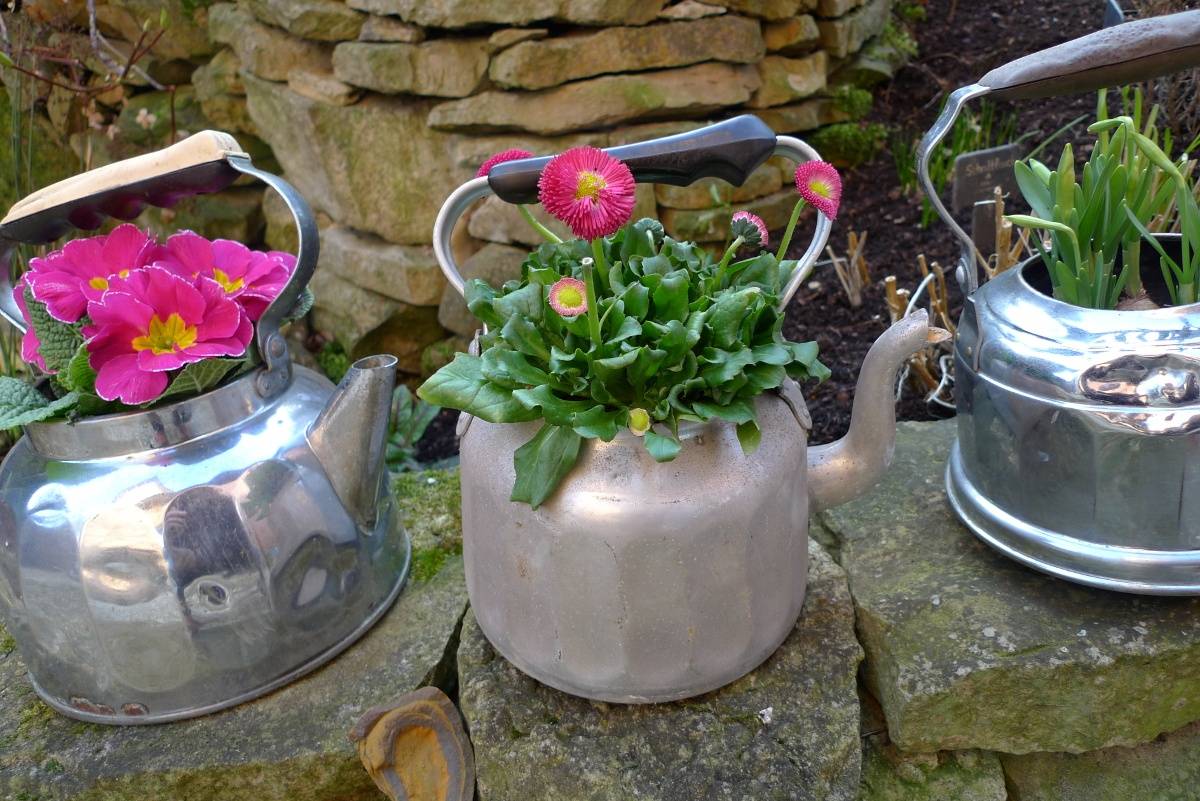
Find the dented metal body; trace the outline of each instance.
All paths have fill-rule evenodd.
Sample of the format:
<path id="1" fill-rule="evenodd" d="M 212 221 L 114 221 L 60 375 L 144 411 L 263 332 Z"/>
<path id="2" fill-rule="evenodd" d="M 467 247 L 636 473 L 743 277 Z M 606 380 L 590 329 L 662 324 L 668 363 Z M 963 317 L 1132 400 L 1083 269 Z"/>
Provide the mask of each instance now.
<path id="1" fill-rule="evenodd" d="M 977 535 L 1006 554 L 1039 569 L 1086 584 L 1125 591 L 1160 594 L 1199 594 L 1200 586 L 1200 312 L 1195 305 L 1136 311 L 1107 311 L 1078 308 L 1058 301 L 1036 285 L 1046 274 L 1039 258 L 1002 274 L 980 287 L 965 305 L 956 346 L 955 376 L 959 435 L 947 468 L 947 491 L 958 514 Z"/>

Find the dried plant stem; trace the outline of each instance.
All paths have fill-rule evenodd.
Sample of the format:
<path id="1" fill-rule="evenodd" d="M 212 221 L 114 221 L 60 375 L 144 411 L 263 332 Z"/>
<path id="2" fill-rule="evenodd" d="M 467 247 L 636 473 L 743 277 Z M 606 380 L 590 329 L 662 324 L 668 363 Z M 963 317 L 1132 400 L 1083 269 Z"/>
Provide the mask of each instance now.
<path id="1" fill-rule="evenodd" d="M 843 258 L 836 255 L 831 246 L 826 248 L 826 252 L 834 268 L 835 273 L 851 307 L 858 308 L 863 304 L 862 290 L 870 281 L 869 268 L 865 259 L 866 232 L 861 234 L 851 231 L 848 236 L 847 256 Z"/>

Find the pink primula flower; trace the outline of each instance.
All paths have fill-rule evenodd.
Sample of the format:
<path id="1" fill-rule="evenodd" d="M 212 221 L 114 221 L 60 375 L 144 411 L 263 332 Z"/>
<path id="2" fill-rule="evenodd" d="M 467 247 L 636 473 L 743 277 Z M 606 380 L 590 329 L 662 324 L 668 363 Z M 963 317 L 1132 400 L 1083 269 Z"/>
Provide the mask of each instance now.
<path id="1" fill-rule="evenodd" d="M 802 197 L 831 220 L 836 218 L 842 195 L 842 183 L 839 173 L 833 165 L 823 161 L 811 161 L 798 165 L 795 174 L 795 184 Z"/>
<path id="2" fill-rule="evenodd" d="M 629 219 L 635 202 L 635 181 L 629 168 L 622 162 L 598 149 L 590 147 L 577 147 L 566 151 L 552 159 L 544 168 L 538 182 L 540 202 L 548 212 L 568 225 L 576 237 L 591 240 L 614 233 Z"/>
<path id="3" fill-rule="evenodd" d="M 732 216 L 732 222 L 737 223 L 743 221 L 751 226 L 757 231 L 758 237 L 758 242 L 752 242 L 750 237 L 745 238 L 748 244 L 755 245 L 765 249 L 768 245 L 769 236 L 766 224 L 760 217 L 748 211 L 736 211 Z"/>
<path id="4" fill-rule="evenodd" d="M 97 371 L 96 393 L 106 400 L 118 400 L 131 405 L 146 403 L 160 396 L 168 384 L 167 372 L 207 358 L 244 355 L 254 332 L 247 314 L 216 281 L 203 276 L 190 280 L 157 265 L 137 270 L 87 306 L 87 312 L 93 323 L 83 328 L 92 367 Z"/>
<path id="5" fill-rule="evenodd" d="M 295 268 L 295 256 L 289 253 L 277 251 L 264 252 L 251 250 L 240 243 L 226 239 L 209 240 L 191 231 L 182 231 L 169 237 L 161 264 L 184 276 L 203 276 L 213 280 L 245 309 L 251 321 L 257 321 L 270 303 L 280 294 Z"/>
<path id="6" fill-rule="evenodd" d="M 152 237 L 132 224 L 122 224 L 108 234 L 69 241 L 62 248 L 44 256 L 31 259 L 26 277 L 34 297 L 45 304 L 50 315 L 61 322 L 74 323 L 83 316 L 89 302 L 99 299 L 112 281 L 152 262 L 160 253 L 160 248 Z"/>
<path id="7" fill-rule="evenodd" d="M 551 286 L 548 299 L 549 305 L 562 317 L 573 317 L 586 313 L 588 308 L 585 282 L 572 277 L 563 277 Z"/>
<path id="8" fill-rule="evenodd" d="M 491 169 L 498 164 L 510 161 L 532 158 L 534 154 L 528 151 L 520 149 L 508 149 L 495 154 L 485 160 L 476 173 L 476 178 L 488 175 Z"/>
<path id="9" fill-rule="evenodd" d="M 13 290 L 13 297 L 26 323 L 26 330 L 22 338 L 21 349 L 21 355 L 24 362 L 34 364 L 45 372 L 50 372 L 40 351 L 41 342 L 33 328 L 25 297 L 27 273 L 18 280 Z"/>

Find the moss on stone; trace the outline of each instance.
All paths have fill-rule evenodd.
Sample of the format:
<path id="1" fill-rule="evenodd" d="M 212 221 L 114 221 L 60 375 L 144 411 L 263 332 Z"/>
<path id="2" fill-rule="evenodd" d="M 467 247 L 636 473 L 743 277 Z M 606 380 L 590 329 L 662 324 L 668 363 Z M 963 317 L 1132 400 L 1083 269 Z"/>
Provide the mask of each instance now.
<path id="1" fill-rule="evenodd" d="M 870 160 L 880 148 L 886 136 L 886 128 L 880 124 L 847 122 L 826 126 L 818 130 L 808 137 L 808 142 L 821 154 L 822 158 L 840 167 L 851 168 Z"/>
<path id="2" fill-rule="evenodd" d="M 438 574 L 449 557 L 462 553 L 460 479 L 458 470 L 428 470 L 419 472 L 401 473 L 394 478 L 393 488 L 401 510 L 401 519 L 412 540 L 413 546 L 411 576 L 414 581 L 421 582 L 428 581 Z"/>
<path id="3" fill-rule="evenodd" d="M 843 85 L 837 87 L 831 95 L 833 106 L 836 110 L 844 113 L 854 120 L 861 119 L 868 114 L 873 104 L 873 95 L 869 90 L 851 85 Z"/>
<path id="4" fill-rule="evenodd" d="M 7 208 L 33 190 L 44 187 L 70 176 L 79 170 L 79 160 L 53 129 L 48 119 L 36 114 L 31 121 L 26 110 L 15 114 L 7 91 L 0 88 L 0 206 Z M 14 152 L 13 122 L 20 126 L 20 141 L 22 148 L 19 159 Z"/>

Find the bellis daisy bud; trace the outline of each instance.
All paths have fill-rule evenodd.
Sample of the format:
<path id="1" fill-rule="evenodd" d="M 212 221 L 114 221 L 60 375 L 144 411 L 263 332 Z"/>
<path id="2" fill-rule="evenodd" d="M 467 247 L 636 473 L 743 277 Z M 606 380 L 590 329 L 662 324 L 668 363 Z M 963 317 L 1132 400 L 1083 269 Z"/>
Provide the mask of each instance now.
<path id="1" fill-rule="evenodd" d="M 764 221 L 756 215 L 747 211 L 739 211 L 733 214 L 731 230 L 734 237 L 741 237 L 744 243 L 753 247 L 767 248 L 768 244 L 768 232 Z"/>
<path id="2" fill-rule="evenodd" d="M 636 436 L 644 436 L 651 426 L 651 420 L 647 411 L 642 408 L 635 408 L 629 410 L 629 430 Z"/>
<path id="3" fill-rule="evenodd" d="M 534 153 L 520 149 L 509 149 L 496 153 L 483 162 L 477 171 L 476 178 L 488 175 L 491 169 L 497 165 L 508 161 L 519 160 L 533 157 Z"/>
<path id="4" fill-rule="evenodd" d="M 568 225 L 576 237 L 591 240 L 614 233 L 629 219 L 635 202 L 635 183 L 631 171 L 623 162 L 595 148 L 579 147 L 568 150 L 552 159 L 544 168 L 538 182 L 540 202 L 549 213 Z"/>
<path id="5" fill-rule="evenodd" d="M 588 308 L 585 282 L 571 277 L 564 277 L 552 285 L 549 294 L 549 303 L 556 313 L 564 317 L 574 317 L 587 312 Z"/>
<path id="6" fill-rule="evenodd" d="M 795 184 L 800 195 L 809 203 L 831 220 L 836 219 L 842 194 L 842 183 L 839 173 L 833 165 L 822 161 L 811 161 L 798 165 L 795 174 Z"/>

